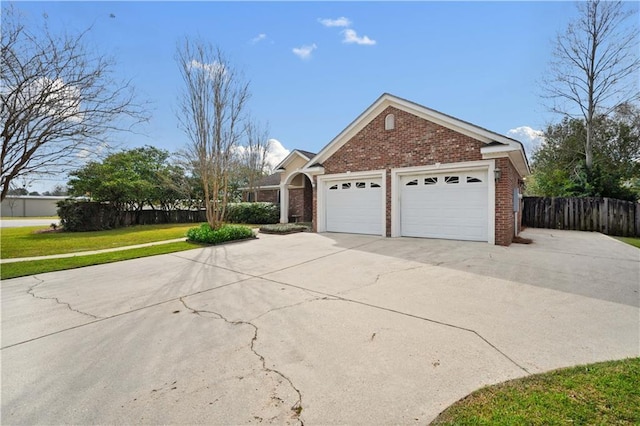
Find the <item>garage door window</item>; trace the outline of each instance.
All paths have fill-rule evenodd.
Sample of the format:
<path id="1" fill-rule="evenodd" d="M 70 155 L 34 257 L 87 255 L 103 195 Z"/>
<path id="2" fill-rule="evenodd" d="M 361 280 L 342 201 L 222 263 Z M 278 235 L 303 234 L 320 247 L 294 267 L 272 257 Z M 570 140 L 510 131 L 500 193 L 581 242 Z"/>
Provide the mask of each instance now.
<path id="1" fill-rule="evenodd" d="M 336 190 L 338 189 L 338 185 L 337 184 L 332 186 L 328 189 L 331 190 Z"/>
<path id="2" fill-rule="evenodd" d="M 366 186 L 366 182 L 356 182 L 356 188 L 360 189 L 361 188 L 365 188 Z"/>
<path id="3" fill-rule="evenodd" d="M 351 183 L 347 183 L 349 182 L 345 183 L 342 183 L 342 189 L 347 189 L 351 188 Z"/>
<path id="4" fill-rule="evenodd" d="M 478 178 L 470 176 L 467 176 L 466 181 L 468 183 L 482 183 L 482 180 Z"/>
<path id="5" fill-rule="evenodd" d="M 419 180 L 416 179 L 412 180 L 406 183 L 406 186 L 414 186 L 418 185 L 418 181 Z"/>
<path id="6" fill-rule="evenodd" d="M 424 179 L 424 184 L 427 185 L 432 185 L 437 184 L 438 180 L 438 178 L 436 177 L 428 177 Z"/>
<path id="7" fill-rule="evenodd" d="M 380 184 L 373 182 L 371 182 L 370 185 L 371 188 L 380 188 Z"/>
<path id="8" fill-rule="evenodd" d="M 459 182 L 459 176 L 445 176 L 445 183 L 450 184 L 458 184 Z"/>

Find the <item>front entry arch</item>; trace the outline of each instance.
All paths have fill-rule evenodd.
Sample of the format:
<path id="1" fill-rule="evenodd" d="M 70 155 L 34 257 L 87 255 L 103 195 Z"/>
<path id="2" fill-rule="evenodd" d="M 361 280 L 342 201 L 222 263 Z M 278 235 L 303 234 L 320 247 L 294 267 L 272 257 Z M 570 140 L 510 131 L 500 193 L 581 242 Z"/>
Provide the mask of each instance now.
<path id="1" fill-rule="evenodd" d="M 313 184 L 310 176 L 305 173 L 299 172 L 295 172 L 288 176 L 284 183 L 281 184 L 280 217 L 280 223 L 299 222 L 312 222 L 313 216 Z"/>

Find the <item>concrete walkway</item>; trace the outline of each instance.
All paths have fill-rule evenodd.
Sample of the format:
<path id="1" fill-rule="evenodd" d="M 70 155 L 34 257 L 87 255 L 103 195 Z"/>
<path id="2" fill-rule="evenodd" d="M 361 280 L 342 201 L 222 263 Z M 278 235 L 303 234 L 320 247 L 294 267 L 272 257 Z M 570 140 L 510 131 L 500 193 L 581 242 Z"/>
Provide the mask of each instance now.
<path id="1" fill-rule="evenodd" d="M 0 264 L 12 263 L 26 261 L 31 261 L 52 259 L 65 258 L 80 256 L 92 255 L 111 252 L 127 250 L 152 246 L 184 241 L 187 239 L 183 237 L 183 238 L 145 243 L 141 244 L 97 250 L 80 252 L 59 254 L 20 258 L 16 258 L 0 259 Z"/>

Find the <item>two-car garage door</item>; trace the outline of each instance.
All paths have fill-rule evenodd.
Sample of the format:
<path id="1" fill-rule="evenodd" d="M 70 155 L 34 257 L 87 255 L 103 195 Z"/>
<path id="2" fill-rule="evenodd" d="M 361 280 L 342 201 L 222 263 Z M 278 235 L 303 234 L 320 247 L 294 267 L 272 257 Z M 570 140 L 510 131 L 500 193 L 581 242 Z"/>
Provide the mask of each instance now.
<path id="1" fill-rule="evenodd" d="M 488 241 L 488 174 L 485 170 L 434 173 L 426 172 L 397 175 L 396 193 L 392 194 L 398 205 L 393 218 L 401 236 L 480 241 Z M 380 235 L 385 235 L 385 207 L 382 177 L 377 178 L 356 178 L 326 181 L 324 188 L 326 231 Z"/>
<path id="2" fill-rule="evenodd" d="M 419 174 L 402 176 L 399 183 L 400 191 L 400 227 L 402 236 L 465 240 L 482 241 L 488 241 L 488 184 L 486 171 L 476 171 L 472 172 L 453 172 L 434 174 Z"/>

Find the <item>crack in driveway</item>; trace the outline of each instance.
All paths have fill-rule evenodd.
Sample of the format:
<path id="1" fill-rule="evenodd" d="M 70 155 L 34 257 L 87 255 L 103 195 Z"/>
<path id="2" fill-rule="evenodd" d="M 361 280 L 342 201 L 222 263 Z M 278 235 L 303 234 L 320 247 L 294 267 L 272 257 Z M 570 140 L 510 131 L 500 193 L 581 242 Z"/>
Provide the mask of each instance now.
<path id="1" fill-rule="evenodd" d="M 60 333 L 87 325 L 100 321 L 117 317 L 148 308 L 175 301 L 181 301 L 184 305 L 183 298 L 212 291 L 254 278 L 260 279 L 281 285 L 283 285 L 301 290 L 309 294 L 314 294 L 322 296 L 313 300 L 335 300 L 348 302 L 365 306 L 437 324 L 471 333 L 475 335 L 516 366 L 527 374 L 531 374 L 526 368 L 510 357 L 478 332 L 472 329 L 412 314 L 381 306 L 375 305 L 361 301 L 315 290 L 265 277 L 264 276 L 306 264 L 347 251 L 359 248 L 379 241 L 375 240 L 369 242 L 324 255 L 311 259 L 273 271 L 266 272 L 259 275 L 252 274 L 235 270 L 224 266 L 214 265 L 195 259 L 191 259 L 174 254 L 172 256 L 191 262 L 209 265 L 240 274 L 250 278 L 245 278 L 225 285 L 220 287 L 198 291 L 193 293 L 180 296 L 146 306 L 138 308 L 106 317 L 97 317 L 93 315 L 79 311 L 76 312 L 95 318 L 95 320 L 88 323 L 72 327 L 42 336 L 30 339 L 0 348 L 4 349 L 43 338 L 51 335 Z M 59 303 L 67 305 L 69 309 L 74 310 L 70 305 L 64 302 L 60 302 L 57 298 L 51 298 Z M 257 327 L 249 322 L 244 322 L 248 325 L 255 327 L 256 331 L 255 338 L 257 338 Z M 41 280 L 41 282 L 31 287 L 28 291 L 45 282 Z M 227 320 L 217 313 L 211 312 L 228 322 L 233 323 Z M 285 307 L 275 308 L 271 311 L 287 308 Z M 260 355 L 256 353 L 264 362 L 264 358 Z M 31 293 L 32 297 L 41 298 Z M 275 373 L 285 376 L 274 370 Z M 252 342 L 252 351 L 253 347 L 254 339 Z M 192 308 L 188 308 L 195 312 Z M 268 311 L 261 315 L 265 315 Z M 300 303 L 306 303 L 306 301 Z"/>
<path id="2" fill-rule="evenodd" d="M 295 386 L 290 378 L 280 371 L 266 366 L 266 358 L 255 349 L 255 344 L 258 338 L 258 326 L 249 321 L 239 320 L 232 321 L 228 319 L 221 314 L 217 312 L 206 310 L 198 310 L 188 306 L 183 297 L 180 297 L 179 300 L 186 309 L 197 315 L 202 317 L 201 313 L 207 313 L 215 315 L 226 323 L 235 326 L 247 325 L 253 328 L 254 334 L 250 343 L 250 349 L 258 358 L 261 362 L 263 371 L 273 373 L 283 378 L 298 395 L 298 400 L 289 408 L 292 412 L 292 418 L 297 419 L 301 426 L 305 425 L 300 417 L 302 409 L 302 392 Z M 284 309 L 285 307 L 276 308 L 266 312 L 263 315 L 278 309 Z M 298 305 L 305 302 L 303 302 L 288 306 L 290 307 Z"/>
<path id="3" fill-rule="evenodd" d="M 37 299 L 44 300 L 53 300 L 58 304 L 66 306 L 69 310 L 83 315 L 88 316 L 94 319 L 100 319 L 103 318 L 86 312 L 81 311 L 72 307 L 69 303 L 61 301 L 58 297 L 47 297 L 37 296 L 33 291 L 38 287 L 46 282 L 35 275 L 31 277 L 38 281 L 37 283 L 28 288 L 26 293 L 33 297 Z"/>

